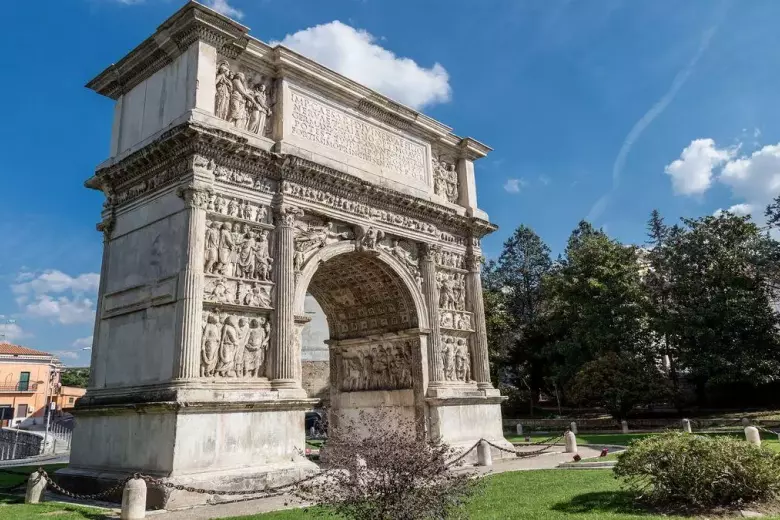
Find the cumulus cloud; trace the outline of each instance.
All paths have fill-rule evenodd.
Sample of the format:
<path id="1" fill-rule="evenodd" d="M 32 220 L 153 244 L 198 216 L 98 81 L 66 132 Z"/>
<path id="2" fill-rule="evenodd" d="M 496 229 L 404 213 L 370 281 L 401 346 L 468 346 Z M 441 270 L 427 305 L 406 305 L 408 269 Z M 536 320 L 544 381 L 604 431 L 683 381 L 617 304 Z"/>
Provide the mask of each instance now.
<path id="1" fill-rule="evenodd" d="M 91 348 L 93 343 L 93 337 L 91 334 L 90 336 L 76 339 L 71 346 L 75 348 L 80 348 L 82 349 Z"/>
<path id="2" fill-rule="evenodd" d="M 528 184 L 523 179 L 511 178 L 513 179 L 508 179 L 504 185 L 504 190 L 510 193 L 518 193 Z"/>
<path id="3" fill-rule="evenodd" d="M 272 42 L 272 44 L 281 44 L 322 64 L 397 101 L 416 109 L 449 101 L 451 96 L 448 73 L 443 66 L 438 63 L 429 68 L 422 67 L 410 58 L 398 57 L 391 51 L 377 44 L 377 38 L 364 30 L 356 29 L 337 20 L 308 28 L 286 36 L 279 42 Z"/>
<path id="4" fill-rule="evenodd" d="M 17 324 L 15 323 L 0 323 L 0 342 L 14 342 L 22 338 L 30 336 Z"/>
<path id="5" fill-rule="evenodd" d="M 735 197 L 745 200 L 749 203 L 761 208 L 769 203 L 780 191 L 780 143 L 773 145 L 768 145 L 758 150 L 754 151 L 751 155 L 738 158 L 725 165 L 720 176 L 719 180 L 730 187 Z"/>
<path id="6" fill-rule="evenodd" d="M 94 305 L 93 296 L 97 291 L 99 283 L 99 273 L 85 273 L 75 276 L 71 276 L 58 270 L 48 270 L 41 273 L 22 272 L 17 277 L 17 282 L 11 285 L 12 292 L 17 296 L 16 301 L 22 308 L 25 315 L 40 318 L 48 318 L 63 324 L 88 323 L 94 319 Z"/>
<path id="7" fill-rule="evenodd" d="M 60 350 L 50 352 L 55 356 L 60 359 L 78 359 L 79 353 L 74 351 Z"/>
<path id="8" fill-rule="evenodd" d="M 242 19 L 244 15 L 242 11 L 230 5 L 227 0 L 205 0 L 204 4 L 212 9 L 217 12 L 226 16 L 237 19 Z"/>
<path id="9" fill-rule="evenodd" d="M 733 157 L 734 150 L 717 148 L 713 139 L 695 139 L 682 152 L 680 158 L 666 166 L 665 171 L 672 179 L 673 190 L 676 194 L 693 195 L 704 193 L 710 187 L 713 176 L 713 170 Z"/>

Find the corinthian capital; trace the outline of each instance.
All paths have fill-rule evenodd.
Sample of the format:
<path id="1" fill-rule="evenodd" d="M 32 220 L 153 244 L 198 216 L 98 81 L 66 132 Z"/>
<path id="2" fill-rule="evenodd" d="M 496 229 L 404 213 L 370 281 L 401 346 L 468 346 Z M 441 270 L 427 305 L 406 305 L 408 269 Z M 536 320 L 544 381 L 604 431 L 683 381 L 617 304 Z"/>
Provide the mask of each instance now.
<path id="1" fill-rule="evenodd" d="M 421 243 L 419 246 L 419 253 L 420 257 L 423 261 L 436 262 L 441 252 L 441 246 L 433 244 L 425 243 Z"/>
<path id="2" fill-rule="evenodd" d="M 274 222 L 276 226 L 293 227 L 296 219 L 302 217 L 304 214 L 303 210 L 296 206 L 290 204 L 282 203 L 277 206 L 274 210 Z"/>
<path id="3" fill-rule="evenodd" d="M 177 189 L 177 195 L 183 199 L 188 207 L 193 208 L 205 209 L 208 201 L 209 195 L 208 190 L 192 185 L 185 186 L 182 186 Z"/>
<path id="4" fill-rule="evenodd" d="M 484 260 L 484 258 L 480 251 L 470 251 L 466 256 L 466 267 L 469 271 L 474 272 L 481 272 L 481 266 Z"/>

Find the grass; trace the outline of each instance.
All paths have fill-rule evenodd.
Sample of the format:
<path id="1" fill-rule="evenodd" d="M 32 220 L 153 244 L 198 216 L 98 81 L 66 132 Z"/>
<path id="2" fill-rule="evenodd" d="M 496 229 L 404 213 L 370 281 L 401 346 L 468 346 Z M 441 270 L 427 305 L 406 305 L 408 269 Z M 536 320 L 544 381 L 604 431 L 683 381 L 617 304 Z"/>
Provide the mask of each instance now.
<path id="1" fill-rule="evenodd" d="M 18 520 L 42 520 L 46 518 L 55 518 L 59 520 L 97 520 L 107 518 L 102 509 L 55 502 L 32 505 L 25 505 L 23 496 L 0 493 L 0 518 Z M 9 487 L 25 482 L 30 473 L 36 470 L 38 466 L 6 468 L 7 470 L 0 469 L 0 489 Z M 47 465 L 43 466 L 47 473 L 51 473 L 65 466 L 63 463 L 58 465 Z"/>
<path id="2" fill-rule="evenodd" d="M 484 493 L 474 499 L 468 507 L 467 518 L 474 520 L 497 520 L 512 519 L 535 520 L 656 520 L 681 520 L 686 517 L 679 517 L 651 514 L 635 506 L 630 495 L 622 490 L 610 471 L 592 470 L 565 471 L 559 470 L 540 470 L 505 473 L 486 478 L 486 487 Z M 323 518 L 322 511 L 316 512 L 299 509 L 282 511 L 252 516 L 237 517 L 232 520 L 305 520 Z"/>

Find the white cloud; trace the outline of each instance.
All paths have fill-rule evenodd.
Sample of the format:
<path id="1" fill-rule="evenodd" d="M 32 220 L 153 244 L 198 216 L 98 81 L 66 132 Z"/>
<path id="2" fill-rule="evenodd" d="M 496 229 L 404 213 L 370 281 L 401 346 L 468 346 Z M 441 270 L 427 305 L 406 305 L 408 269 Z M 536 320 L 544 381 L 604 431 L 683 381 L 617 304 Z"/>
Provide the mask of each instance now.
<path id="1" fill-rule="evenodd" d="M 21 338 L 30 336 L 16 323 L 0 323 L 0 342 L 14 342 Z"/>
<path id="2" fill-rule="evenodd" d="M 504 185 L 504 190 L 510 193 L 519 193 L 523 187 L 527 185 L 526 181 L 522 179 L 512 178 L 513 179 L 508 179 Z"/>
<path id="3" fill-rule="evenodd" d="M 60 359 L 78 359 L 79 353 L 74 351 L 57 350 L 49 352 Z"/>
<path id="4" fill-rule="evenodd" d="M 62 324 L 88 323 L 94 320 L 95 310 L 93 301 L 86 298 L 70 298 L 63 296 L 57 298 L 47 295 L 41 295 L 35 301 L 25 305 L 24 310 L 27 315 L 35 317 L 47 318 L 51 318 Z"/>
<path id="5" fill-rule="evenodd" d="M 93 337 L 91 334 L 90 336 L 76 339 L 71 346 L 75 348 L 80 348 L 82 349 L 87 348 L 91 348 L 93 343 Z"/>
<path id="6" fill-rule="evenodd" d="M 694 140 L 682 151 L 680 158 L 665 167 L 665 173 L 671 176 L 674 193 L 684 195 L 694 195 L 703 193 L 710 187 L 713 176 L 713 170 L 727 161 L 734 156 L 734 150 L 717 148 L 713 139 L 708 138 Z"/>
<path id="7" fill-rule="evenodd" d="M 768 145 L 754 152 L 749 156 L 744 156 L 729 162 L 722 170 L 719 180 L 730 187 L 734 196 L 758 207 L 762 207 L 769 203 L 780 191 L 780 143 L 773 145 Z"/>
<path id="8" fill-rule="evenodd" d="M 736 215 L 741 216 L 752 215 L 756 208 L 750 204 L 743 203 L 741 204 L 737 204 L 730 207 L 725 211 L 727 211 Z M 724 209 L 720 208 L 713 213 L 713 216 L 719 216 L 724 213 Z"/>
<path id="9" fill-rule="evenodd" d="M 100 277 L 98 273 L 85 273 L 72 277 L 58 270 L 48 270 L 37 276 L 28 272 L 22 272 L 16 277 L 21 283 L 14 284 L 10 287 L 15 294 L 22 295 L 33 293 L 35 294 L 58 293 L 64 292 L 69 290 L 78 293 L 93 292 L 97 291 Z"/>
<path id="10" fill-rule="evenodd" d="M 241 10 L 235 8 L 228 4 L 228 0 L 205 0 L 204 4 L 219 13 L 232 18 L 241 19 L 243 18 L 244 14 Z M 136 0 L 130 0 L 132 2 Z"/>
<path id="11" fill-rule="evenodd" d="M 399 57 L 376 43 L 377 38 L 364 30 L 359 30 L 336 20 L 331 22 L 308 28 L 285 36 L 281 42 L 272 42 L 272 45 L 281 44 L 322 64 L 397 101 L 416 109 L 449 101 L 451 96 L 448 73 L 438 62 L 429 68 L 422 67 L 410 58 Z"/>

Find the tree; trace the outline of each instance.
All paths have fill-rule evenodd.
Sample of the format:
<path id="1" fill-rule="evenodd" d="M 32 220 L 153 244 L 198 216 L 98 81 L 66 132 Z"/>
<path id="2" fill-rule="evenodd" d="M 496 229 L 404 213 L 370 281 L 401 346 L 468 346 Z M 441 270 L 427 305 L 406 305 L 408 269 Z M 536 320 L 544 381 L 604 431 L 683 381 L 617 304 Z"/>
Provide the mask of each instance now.
<path id="1" fill-rule="evenodd" d="M 570 399 L 582 405 L 602 407 L 615 418 L 619 420 L 624 419 L 634 407 L 653 403 L 668 397 L 668 384 L 663 375 L 653 366 L 648 366 L 646 360 L 629 355 L 609 352 L 585 364 L 575 376 L 567 393 Z"/>
<path id="2" fill-rule="evenodd" d="M 497 271 L 497 264 L 492 260 L 485 263 L 482 273 L 483 289 L 483 300 L 485 312 L 486 329 L 488 342 L 490 371 L 491 379 L 499 383 L 504 379 L 503 375 L 509 363 L 509 356 L 512 340 L 512 326 L 507 304 L 507 296 L 503 288 L 503 284 Z"/>
<path id="3" fill-rule="evenodd" d="M 766 383 L 780 379 L 780 345 L 777 334 L 778 316 L 772 306 L 774 277 L 780 257 L 779 244 L 767 236 L 746 216 L 739 216 L 726 212 L 718 215 L 694 219 L 683 219 L 683 226 L 670 233 L 665 254 L 670 281 L 668 331 L 672 342 L 677 345 L 679 363 L 696 385 L 699 398 L 703 399 L 707 385 L 717 383 L 749 382 L 755 384 Z"/>
<path id="4" fill-rule="evenodd" d="M 548 355 L 554 366 L 554 380 L 558 389 L 564 388 L 584 364 L 609 352 L 629 354 L 652 364 L 656 361 L 645 311 L 645 296 L 636 247 L 626 246 L 595 229 L 588 222 L 581 222 L 570 238 L 565 254 L 546 281 L 550 297 L 551 313 L 550 324 L 554 340 L 548 348 Z"/>
<path id="5" fill-rule="evenodd" d="M 483 484 L 471 472 L 452 471 L 459 454 L 444 443 L 417 435 L 414 421 L 389 417 L 380 411 L 372 412 L 361 412 L 355 420 L 339 421 L 339 427 L 331 432 L 323 453 L 327 458 L 328 472 L 297 487 L 296 493 L 300 498 L 324 506 L 341 518 L 361 520 L 413 520 L 454 518 L 462 515 L 465 503 Z M 366 425 L 370 425 L 370 435 L 366 436 Z"/>
<path id="6" fill-rule="evenodd" d="M 63 386 L 67 386 L 83 388 L 87 388 L 89 380 L 90 370 L 89 368 L 66 368 L 62 370 L 60 381 Z"/>
<path id="7" fill-rule="evenodd" d="M 506 327 L 510 331 L 505 338 L 507 342 L 507 355 L 504 362 L 509 376 L 516 386 L 527 388 L 532 412 L 534 400 L 544 383 L 545 370 L 546 364 L 542 354 L 544 346 L 548 340 L 544 324 L 545 314 L 545 299 L 543 280 L 550 272 L 552 265 L 549 248 L 531 228 L 520 225 L 505 243 L 497 264 L 493 268 L 494 284 L 501 294 L 506 314 Z"/>

